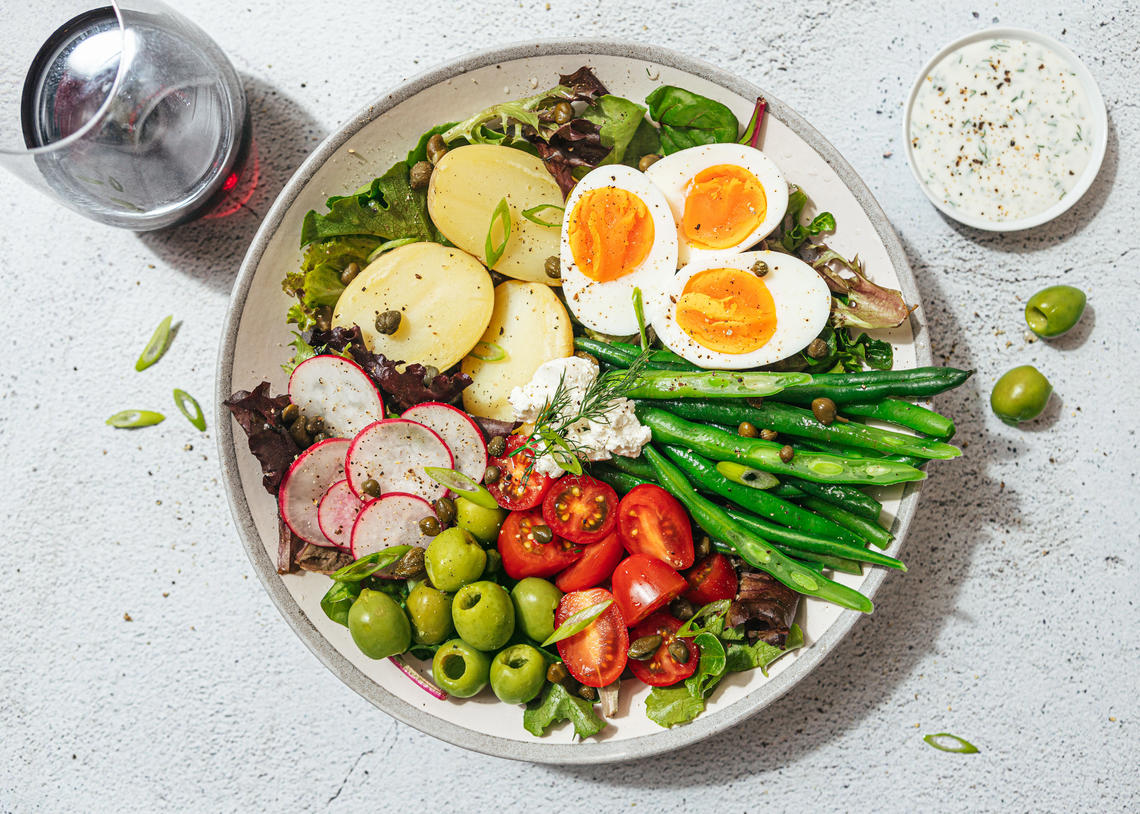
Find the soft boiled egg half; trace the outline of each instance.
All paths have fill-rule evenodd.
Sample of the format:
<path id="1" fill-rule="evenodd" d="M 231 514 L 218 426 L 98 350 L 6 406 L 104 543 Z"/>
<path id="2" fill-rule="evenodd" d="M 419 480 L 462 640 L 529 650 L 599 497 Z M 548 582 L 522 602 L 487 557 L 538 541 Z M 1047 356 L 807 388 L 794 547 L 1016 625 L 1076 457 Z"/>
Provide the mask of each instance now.
<path id="1" fill-rule="evenodd" d="M 779 252 L 759 251 L 693 261 L 684 267 L 648 305 L 649 316 L 659 338 L 669 348 L 690 362 L 705 368 L 743 369 L 771 364 L 803 349 L 819 334 L 827 322 L 832 298 L 821 276 L 803 261 Z"/>
<path id="2" fill-rule="evenodd" d="M 776 164 L 762 152 L 750 146 L 732 143 L 716 143 L 688 148 L 671 154 L 652 164 L 645 173 L 662 191 L 669 204 L 678 235 L 679 260 L 682 265 L 711 256 L 723 256 L 748 249 L 770 234 L 784 217 L 788 203 L 788 185 Z"/>
<path id="3" fill-rule="evenodd" d="M 567 200 L 561 235 L 560 258 L 564 297 L 575 317 L 588 328 L 611 335 L 627 335 L 637 332 L 638 325 L 633 304 L 633 290 L 640 287 L 644 300 L 648 300 L 670 280 L 677 266 L 677 231 L 667 202 L 661 191 L 638 170 L 622 165 L 608 165 L 594 169 L 578 181 Z"/>

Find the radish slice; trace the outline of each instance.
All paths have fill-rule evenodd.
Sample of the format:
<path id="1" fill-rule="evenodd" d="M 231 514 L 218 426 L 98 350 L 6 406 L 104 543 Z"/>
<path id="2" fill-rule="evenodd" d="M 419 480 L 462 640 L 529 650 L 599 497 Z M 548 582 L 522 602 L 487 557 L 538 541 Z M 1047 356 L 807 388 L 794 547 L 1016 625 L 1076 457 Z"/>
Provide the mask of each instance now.
<path id="1" fill-rule="evenodd" d="M 365 504 L 353 494 L 346 479 L 342 479 L 330 486 L 318 504 L 318 523 L 323 534 L 339 548 L 348 552 L 351 546 L 351 532 L 356 519 Z"/>
<path id="2" fill-rule="evenodd" d="M 402 493 L 390 493 L 366 503 L 357 518 L 351 533 L 352 558 L 357 559 L 395 545 L 407 545 L 426 548 L 431 540 L 419 530 L 419 522 L 426 517 L 437 517 L 432 506 L 421 497 Z"/>
<path id="3" fill-rule="evenodd" d="M 435 431 L 450 448 L 454 457 L 454 468 L 477 482 L 481 482 L 486 469 L 488 458 L 487 448 L 481 431 L 468 414 L 452 405 L 436 402 L 428 402 L 414 406 L 402 414 L 402 418 L 415 421 Z"/>
<path id="4" fill-rule="evenodd" d="M 347 452 L 345 468 L 349 485 L 355 495 L 363 499 L 362 483 L 372 478 L 379 483 L 382 495 L 391 492 L 409 493 L 431 501 L 443 496 L 447 490 L 427 476 L 423 470 L 424 466 L 453 467 L 453 457 L 449 448 L 436 432 L 416 422 L 403 419 L 385 419 L 366 426 L 353 440 Z"/>
<path id="5" fill-rule="evenodd" d="M 294 534 L 306 542 L 317 546 L 330 547 L 336 544 L 324 535 L 320 527 L 318 512 L 320 500 L 331 485 L 344 478 L 344 460 L 350 445 L 348 439 L 328 439 L 307 449 L 295 460 L 282 480 L 278 495 L 279 508 L 284 521 Z"/>
<path id="6" fill-rule="evenodd" d="M 370 378 L 358 364 L 338 356 L 318 355 L 304 361 L 296 367 L 290 379 L 288 389 L 290 400 L 308 417 L 322 416 L 327 431 L 339 437 L 351 439 L 368 424 L 384 418 L 385 414 L 382 398 Z"/>

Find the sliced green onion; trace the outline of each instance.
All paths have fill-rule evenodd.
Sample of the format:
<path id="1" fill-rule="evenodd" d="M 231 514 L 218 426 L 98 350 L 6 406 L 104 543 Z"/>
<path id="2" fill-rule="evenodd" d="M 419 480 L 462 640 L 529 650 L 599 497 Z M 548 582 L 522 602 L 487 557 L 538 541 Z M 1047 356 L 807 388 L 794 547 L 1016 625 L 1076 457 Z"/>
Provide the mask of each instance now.
<path id="1" fill-rule="evenodd" d="M 491 342 L 480 341 L 468 355 L 473 358 L 486 362 L 496 362 L 505 360 L 507 357 L 507 353 L 503 347 L 497 343 Z"/>
<path id="2" fill-rule="evenodd" d="M 206 431 L 206 421 L 202 410 L 198 402 L 189 394 L 183 390 L 176 388 L 173 391 L 173 397 L 178 408 L 191 424 L 199 430 Z"/>
<path id="3" fill-rule="evenodd" d="M 386 548 L 382 550 L 365 556 L 342 568 L 330 576 L 333 580 L 339 582 L 359 582 L 377 572 L 393 564 L 406 554 L 412 547 L 407 545 L 399 545 Z"/>
<path id="4" fill-rule="evenodd" d="M 486 264 L 489 269 L 493 269 L 505 251 L 511 232 L 511 222 L 510 211 L 504 196 L 495 207 L 490 223 L 485 241 L 485 252 Z M 500 243 L 496 246 L 492 240 L 498 223 L 501 227 L 503 235 Z"/>
<path id="5" fill-rule="evenodd" d="M 160 322 L 146 346 L 136 362 L 135 369 L 141 372 L 158 361 L 163 355 L 167 349 L 171 336 L 172 315 L 168 315 Z"/>
<path id="6" fill-rule="evenodd" d="M 114 414 L 106 420 L 105 424 L 118 428 L 134 429 L 154 425 L 162 422 L 166 418 L 162 413 L 146 410 L 124 410 Z"/>
<path id="7" fill-rule="evenodd" d="M 739 463 L 726 461 L 718 463 L 716 467 L 718 472 L 730 481 L 756 489 L 771 489 L 779 484 L 778 478 L 768 472 L 752 468 Z"/>
<path id="8" fill-rule="evenodd" d="M 979 753 L 979 749 L 964 739 L 955 735 L 943 732 L 924 736 L 923 740 L 929 745 L 941 751 L 954 753 L 969 754 Z"/>
<path id="9" fill-rule="evenodd" d="M 541 204 L 525 210 L 520 214 L 528 220 L 539 225 L 554 228 L 561 228 L 565 208 L 552 204 Z M 557 210 L 560 214 L 558 222 L 546 221 L 539 217 L 537 214 L 548 209 Z"/>
<path id="10" fill-rule="evenodd" d="M 396 248 L 418 242 L 420 242 L 419 238 L 413 237 L 408 237 L 387 241 L 382 243 L 373 250 L 366 258 L 366 263 L 370 263 L 384 253 Z"/>
<path id="11" fill-rule="evenodd" d="M 608 609 L 614 600 L 610 598 L 590 606 L 568 617 L 540 646 L 544 647 L 575 635 L 583 631 L 598 617 Z"/>
<path id="12" fill-rule="evenodd" d="M 498 508 L 498 504 L 488 490 L 468 476 L 456 470 L 442 467 L 424 467 L 424 472 L 433 480 L 454 492 L 458 495 L 484 508 L 491 509 Z"/>
<path id="13" fill-rule="evenodd" d="M 634 287 L 632 293 L 633 305 L 637 321 L 641 348 L 644 352 L 648 347 L 648 341 L 642 293 L 639 287 Z"/>

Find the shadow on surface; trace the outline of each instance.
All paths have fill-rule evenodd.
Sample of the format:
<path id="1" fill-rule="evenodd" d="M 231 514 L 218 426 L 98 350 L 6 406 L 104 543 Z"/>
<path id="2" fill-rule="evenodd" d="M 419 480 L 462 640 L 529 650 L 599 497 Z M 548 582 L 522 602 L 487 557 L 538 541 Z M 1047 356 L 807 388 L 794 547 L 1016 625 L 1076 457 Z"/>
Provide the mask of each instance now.
<path id="1" fill-rule="evenodd" d="M 259 225 L 284 185 L 324 135 L 318 123 L 296 102 L 277 89 L 246 75 L 243 79 L 251 115 L 253 138 L 245 169 L 235 189 L 209 215 L 190 223 L 157 232 L 140 234 L 139 239 L 153 254 L 178 271 L 199 280 L 212 289 L 228 293 L 232 287 L 238 268 Z"/>
<path id="2" fill-rule="evenodd" d="M 563 767 L 555 769 L 579 780 L 629 784 L 634 777 L 638 785 L 661 789 L 719 786 L 791 765 L 838 738 L 881 709 L 899 686 L 910 679 L 926 655 L 937 647 L 938 634 L 951 616 L 970 622 L 969 610 L 958 606 L 959 587 L 967 575 L 975 546 L 988 544 L 1000 533 L 993 528 L 997 503 L 1001 500 L 1003 521 L 1018 522 L 1017 495 L 986 475 L 987 463 L 995 457 L 1018 456 L 1021 448 L 985 432 L 989 406 L 983 384 L 972 378 L 960 388 L 937 398 L 936 408 L 954 418 L 959 428 L 955 439 L 965 450 L 959 459 L 933 462 L 902 555 L 910 569 L 908 575 L 890 574 L 874 597 L 878 610 L 873 618 L 862 620 L 817 669 L 756 717 L 698 744 L 640 762 L 651 770 L 630 772 L 631 763 L 613 766 Z M 930 267 L 903 241 L 927 309 L 930 333 L 951 352 L 943 357 L 935 347 L 936 362 L 970 369 L 973 360 L 963 330 L 951 312 L 930 307 L 945 301 L 938 284 L 939 269 Z M 910 737 L 915 731 L 899 727 L 899 739 Z"/>

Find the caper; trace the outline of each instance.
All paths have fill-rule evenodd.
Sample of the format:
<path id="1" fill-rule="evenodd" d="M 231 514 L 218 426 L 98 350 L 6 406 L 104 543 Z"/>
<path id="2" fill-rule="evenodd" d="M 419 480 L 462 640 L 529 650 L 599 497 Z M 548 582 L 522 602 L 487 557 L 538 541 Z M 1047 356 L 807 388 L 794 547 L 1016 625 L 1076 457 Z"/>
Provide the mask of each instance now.
<path id="1" fill-rule="evenodd" d="M 547 258 L 544 265 L 546 276 L 552 279 L 558 279 L 561 275 L 560 257 L 552 255 Z"/>
<path id="2" fill-rule="evenodd" d="M 762 277 L 768 274 L 769 270 L 767 263 L 762 260 L 757 260 L 752 264 L 751 269 L 752 273 L 758 277 Z"/>
<path id="3" fill-rule="evenodd" d="M 347 265 L 340 275 L 341 282 L 346 286 L 352 282 L 360 272 L 360 267 L 358 263 L 352 262 Z"/>
<path id="4" fill-rule="evenodd" d="M 396 310 L 388 310 L 377 315 L 375 322 L 375 327 L 378 332 L 384 335 L 391 335 L 397 332 L 400 327 L 402 320 L 402 315 L 400 311 Z"/>
<path id="5" fill-rule="evenodd" d="M 675 639 L 668 645 L 668 653 L 677 663 L 682 664 L 687 663 L 690 657 L 690 651 L 687 645 L 680 639 Z"/>
<path id="6" fill-rule="evenodd" d="M 596 689 L 586 685 L 582 685 L 578 690 L 578 695 L 582 698 L 588 701 L 594 701 L 598 698 Z"/>
<path id="7" fill-rule="evenodd" d="M 427 158 L 432 165 L 438 164 L 440 159 L 447 153 L 448 147 L 441 134 L 432 134 L 426 145 L 426 152 Z"/>
<path id="8" fill-rule="evenodd" d="M 696 541 L 695 550 L 695 555 L 697 559 L 702 559 L 708 556 L 712 551 L 712 541 L 708 535 L 701 535 L 699 539 Z"/>
<path id="9" fill-rule="evenodd" d="M 561 683 L 570 675 L 562 662 L 555 662 L 549 665 L 546 674 L 547 680 L 552 683 Z"/>
<path id="10" fill-rule="evenodd" d="M 305 428 L 305 419 L 302 414 L 290 425 L 289 430 L 291 436 L 298 445 L 303 448 L 310 445 L 312 440 Z"/>
<path id="11" fill-rule="evenodd" d="M 822 424 L 826 426 L 831 424 L 835 421 L 837 413 L 837 408 L 835 403 L 832 399 L 825 397 L 820 397 L 814 399 L 811 403 L 811 409 L 816 419 Z"/>
<path id="12" fill-rule="evenodd" d="M 333 436 L 326 432 L 322 431 L 317 433 L 312 436 L 312 443 L 315 444 L 331 439 Z"/>
<path id="13" fill-rule="evenodd" d="M 760 431 L 760 438 L 767 441 L 772 441 L 776 439 L 778 435 L 774 430 L 769 429 L 765 428 Z"/>
<path id="14" fill-rule="evenodd" d="M 450 525 L 454 523 L 456 516 L 456 506 L 454 500 L 448 497 L 442 497 L 433 502 L 433 507 L 441 525 Z"/>
<path id="15" fill-rule="evenodd" d="M 361 485 L 360 489 L 362 493 L 370 497 L 379 497 L 381 494 L 381 487 L 377 480 L 373 479 L 366 479 Z"/>
<path id="16" fill-rule="evenodd" d="M 779 452 L 779 457 L 782 462 L 787 463 L 791 462 L 794 456 L 794 449 L 789 445 L 784 445 Z"/>
<path id="17" fill-rule="evenodd" d="M 315 326 L 318 331 L 328 331 L 331 327 L 332 309 L 327 306 L 321 306 L 314 310 L 314 318 Z"/>
<path id="18" fill-rule="evenodd" d="M 434 537 L 440 534 L 442 530 L 438 519 L 433 516 L 426 516 L 420 520 L 418 525 L 421 533 L 426 536 Z"/>
<path id="19" fill-rule="evenodd" d="M 412 166 L 409 172 L 409 184 L 413 190 L 418 190 L 428 188 L 433 170 L 433 165 L 426 160 L 418 162 Z"/>
<path id="20" fill-rule="evenodd" d="M 574 118 L 574 110 L 571 104 L 566 101 L 561 101 L 553 106 L 552 110 L 554 122 L 559 125 L 566 124 Z"/>
<path id="21" fill-rule="evenodd" d="M 291 424 L 300 416 L 300 410 L 296 404 L 290 403 L 283 410 L 281 415 L 282 421 L 286 424 Z"/>
<path id="22" fill-rule="evenodd" d="M 308 419 L 306 423 L 306 430 L 311 435 L 321 432 L 325 426 L 323 418 L 320 416 L 315 416 Z"/>
<path id="23" fill-rule="evenodd" d="M 553 532 L 548 525 L 542 524 L 532 527 L 532 535 L 535 541 L 541 544 L 545 544 L 550 543 L 553 539 Z"/>
<path id="24" fill-rule="evenodd" d="M 829 347 L 826 341 L 818 337 L 810 342 L 806 350 L 807 355 L 811 358 L 816 359 L 820 359 L 829 355 Z"/>
<path id="25" fill-rule="evenodd" d="M 498 482 L 501 476 L 501 471 L 499 467 L 494 465 L 491 465 L 486 468 L 483 479 L 484 484 L 488 485 L 492 485 Z"/>
<path id="26" fill-rule="evenodd" d="M 633 660 L 644 661 L 650 659 L 656 652 L 662 643 L 663 639 L 661 635 L 655 634 L 639 637 L 631 643 L 628 650 L 628 657 Z"/>
<path id="27" fill-rule="evenodd" d="M 425 388 L 430 388 L 435 379 L 439 374 L 439 369 L 432 365 L 425 365 L 422 381 Z"/>
<path id="28" fill-rule="evenodd" d="M 759 430 L 751 423 L 746 421 L 740 423 L 738 427 L 738 434 L 743 437 L 750 438 L 755 438 L 759 436 Z"/>
<path id="29" fill-rule="evenodd" d="M 392 568 L 391 575 L 401 579 L 412 579 L 417 578 L 425 573 L 425 549 L 414 546 L 401 557 Z"/>
<path id="30" fill-rule="evenodd" d="M 495 548 L 486 550 L 486 563 L 483 573 L 482 578 L 487 579 L 499 573 L 501 570 L 502 559 L 500 554 Z"/>
<path id="31" fill-rule="evenodd" d="M 677 618 L 682 621 L 686 621 L 694 616 L 697 609 L 691 601 L 680 596 L 670 604 L 670 612 Z"/>
<path id="32" fill-rule="evenodd" d="M 638 169 L 644 173 L 648 168 L 661 159 L 662 156 L 658 154 L 646 154 L 640 158 L 638 165 Z"/>
<path id="33" fill-rule="evenodd" d="M 499 457 L 503 455 L 505 451 L 506 442 L 504 436 L 493 436 L 488 443 L 488 453 L 494 457 Z"/>

